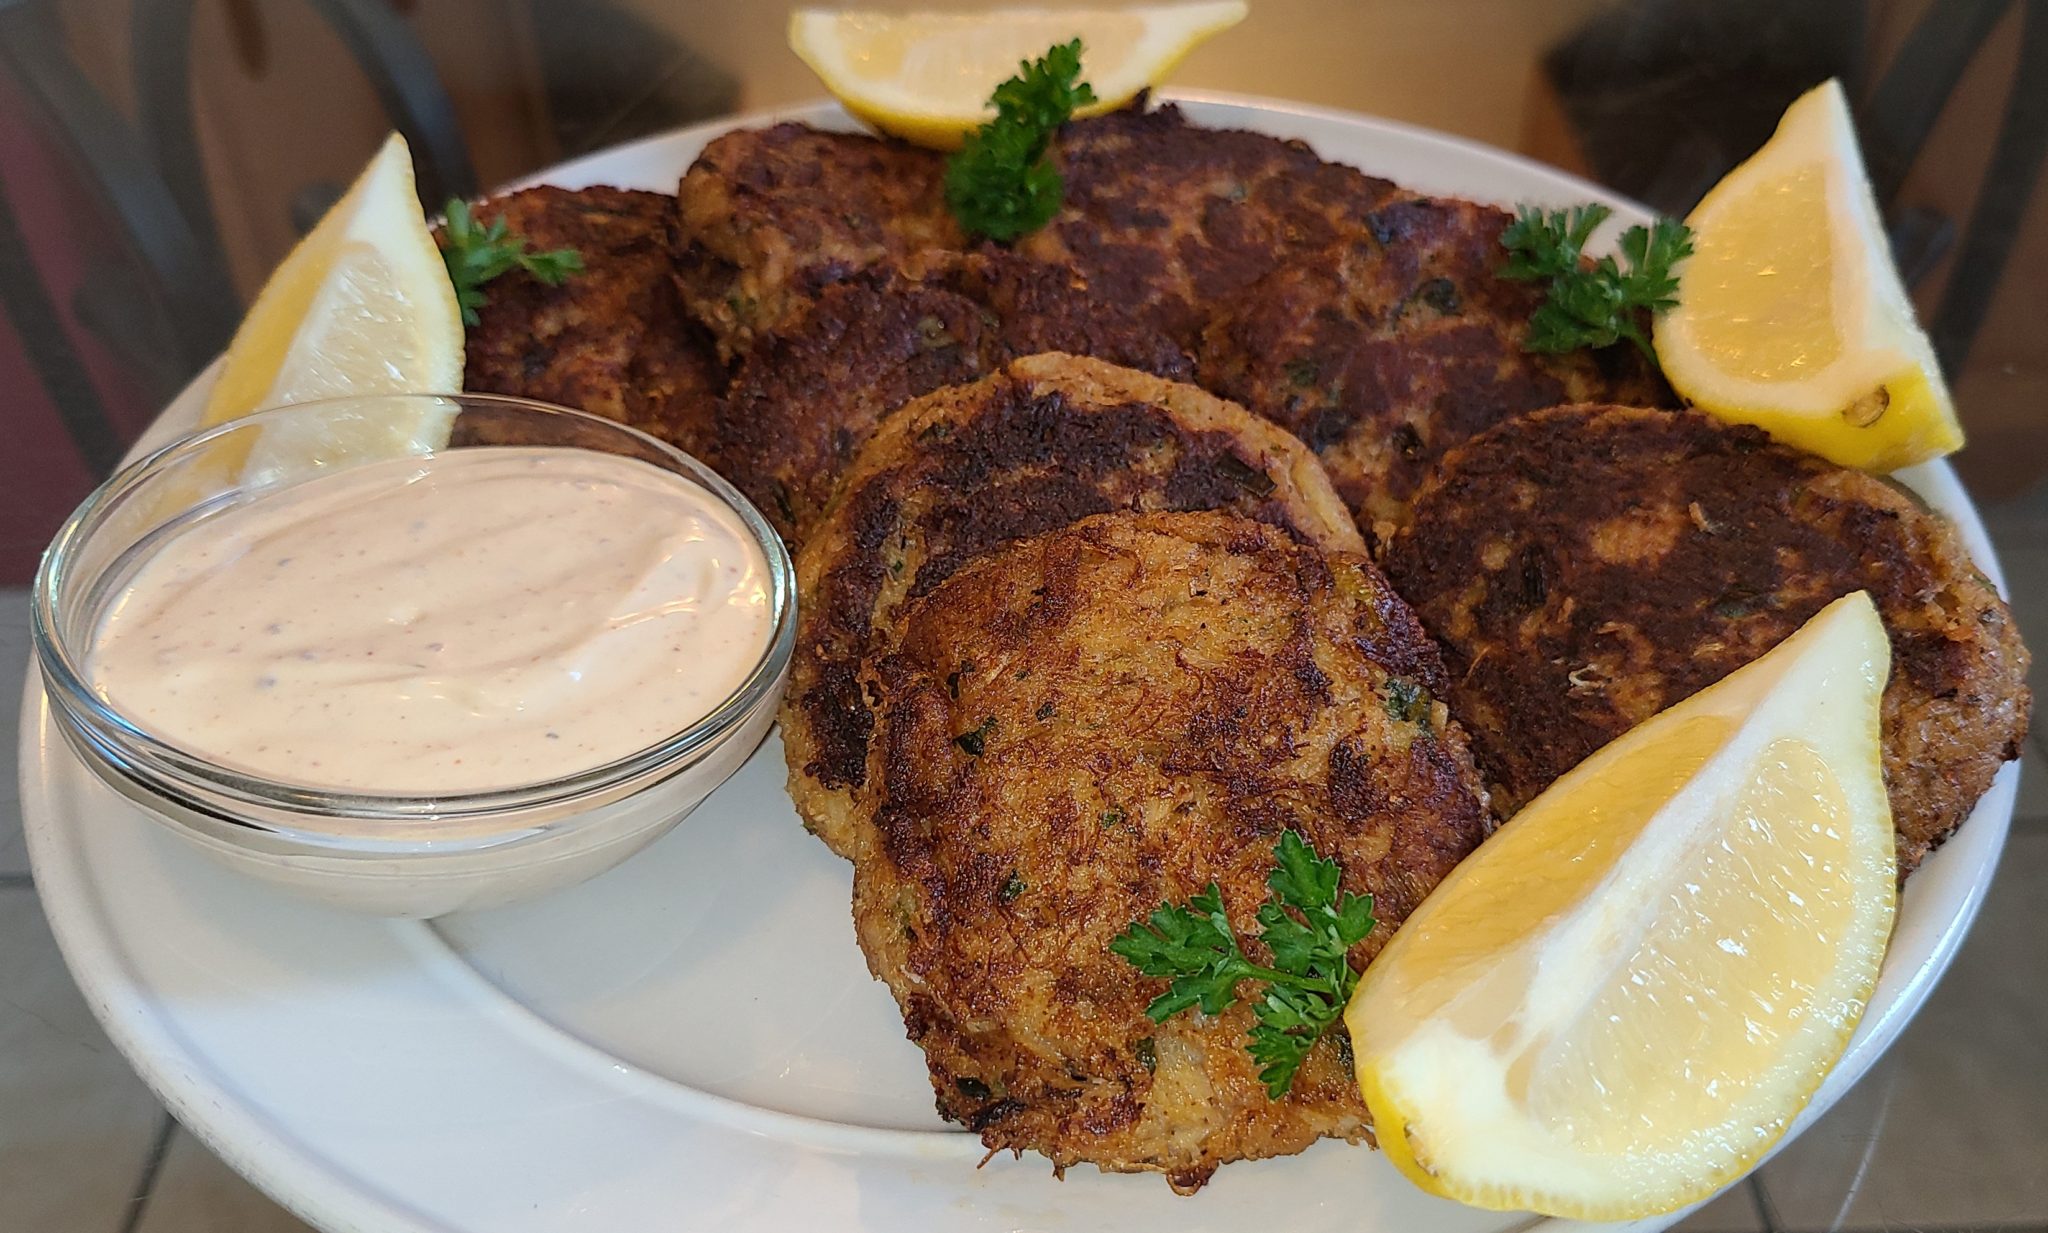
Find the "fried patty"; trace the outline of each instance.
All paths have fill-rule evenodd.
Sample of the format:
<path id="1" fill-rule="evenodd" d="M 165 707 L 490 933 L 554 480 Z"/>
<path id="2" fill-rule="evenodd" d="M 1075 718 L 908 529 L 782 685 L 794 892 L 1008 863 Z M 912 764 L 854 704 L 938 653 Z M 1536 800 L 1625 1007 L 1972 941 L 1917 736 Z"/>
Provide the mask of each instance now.
<path id="1" fill-rule="evenodd" d="M 1182 381 L 1192 376 L 1193 363 L 1169 338 L 1114 302 L 1094 298 L 1074 272 L 992 249 L 938 260 L 921 278 L 874 273 L 828 288 L 801 320 L 757 345 L 739 370 L 718 419 L 717 452 L 723 472 L 760 508 L 794 546 L 821 514 L 841 474 L 883 417 L 932 390 L 972 382 L 1016 358 L 1053 351 L 1084 355 Z"/>
<path id="2" fill-rule="evenodd" d="M 1064 183 L 1064 207 L 1046 227 L 1017 241 L 1018 251 L 1038 259 L 1066 264 L 1080 271 L 1098 297 L 1146 310 L 1175 337 L 1191 345 L 1216 311 L 1294 254 L 1322 249 L 1361 228 L 1372 211 L 1399 192 L 1394 184 L 1319 158 L 1306 144 L 1246 131 L 1197 127 L 1171 103 L 1147 110 L 1142 97 L 1133 107 L 1065 125 L 1051 149 Z"/>
<path id="3" fill-rule="evenodd" d="M 1143 97 L 1128 108 L 1063 126 L 1050 153 L 1064 178 L 1064 207 L 1046 227 L 1017 241 L 1019 254 L 1076 270 L 1096 299 L 1147 316 L 1184 346 L 1193 346 L 1217 305 L 1255 282 L 1293 254 L 1321 249 L 1358 230 L 1367 214 L 1399 191 L 1389 182 L 1319 159 L 1307 145 L 1246 131 L 1199 128 L 1171 104 L 1147 110 Z M 878 266 L 916 274 L 933 255 L 961 251 L 968 243 L 944 205 L 944 156 L 897 141 L 786 124 L 728 134 L 711 143 L 680 181 L 675 239 L 684 298 L 730 359 L 743 356 L 760 336 L 800 318 L 828 286 Z"/>
<path id="4" fill-rule="evenodd" d="M 1870 591 L 1888 630 L 1894 659 L 1883 702 L 1884 759 L 1902 878 L 1963 821 L 2002 763 L 2017 756 L 2028 725 L 2027 654 L 2007 605 L 1972 564 L 1949 524 L 1896 485 L 1776 444 L 1759 431 L 1691 413 L 1575 405 L 1512 420 L 1451 451 L 1415 503 L 1413 524 L 1395 539 L 1384 561 L 1391 578 L 1441 644 L 1451 677 L 1450 706 L 1467 727 L 1498 806 L 1511 813 L 1595 749 L 1772 648 L 1832 600 L 1859 589 Z"/>
<path id="5" fill-rule="evenodd" d="M 901 605 L 929 592 L 968 562 L 1012 541 L 1054 530 L 1088 516 L 1118 510 L 1226 510 L 1281 527 L 1301 539 L 1334 550 L 1362 550 L 1359 536 L 1313 456 L 1280 429 L 1197 389 L 1089 359 L 1055 353 L 1021 359 L 978 383 L 934 392 L 886 420 L 859 455 L 829 512 L 806 540 L 796 562 L 802 614 L 781 721 L 792 796 L 807 825 L 843 856 L 853 851 L 851 797 L 865 780 L 872 713 L 857 683 L 862 660 L 886 646 Z"/>
<path id="6" fill-rule="evenodd" d="M 680 180 L 676 202 L 674 242 L 678 285 L 689 308 L 711 331 L 728 362 L 745 355 L 758 337 L 801 316 L 826 287 L 876 266 L 908 268 L 919 253 L 960 249 L 966 240 L 943 205 L 943 155 L 898 141 L 786 123 L 762 129 L 733 130 L 710 143 Z"/>
<path id="7" fill-rule="evenodd" d="M 520 396 L 578 408 L 645 431 L 694 454 L 703 448 L 726 377 L 705 331 L 683 311 L 676 293 L 667 235 L 674 200 L 666 195 L 601 187 L 573 190 L 542 186 L 478 202 L 473 211 L 480 224 L 499 219 L 538 250 L 575 248 L 584 270 L 554 287 L 520 271 L 507 272 L 484 287 L 488 300 L 467 332 L 464 382 L 467 390 Z"/>
<path id="8" fill-rule="evenodd" d="M 1463 736 L 1439 702 L 1410 706 L 1415 690 L 1441 686 L 1440 663 L 1417 621 L 1363 554 L 1325 552 L 1273 527 L 1221 513 L 1118 513 L 1096 517 L 982 557 L 909 606 L 898 645 L 866 673 L 877 719 L 855 860 L 854 918 L 870 967 L 899 1000 L 910 1038 L 924 1050 L 941 1112 L 977 1132 L 989 1149 L 1037 1150 L 1060 1168 L 1084 1161 L 1112 1171 L 1156 1171 L 1187 1193 L 1227 1161 L 1296 1153 L 1324 1135 L 1359 1141 L 1369 1126 L 1344 1044 L 1335 1033 L 1316 1044 L 1286 1097 L 1270 1100 L 1244 1047 L 1253 1016 L 1243 1003 L 1212 1019 L 1188 1012 L 1154 1025 L 1144 1008 L 1166 988 L 1107 950 L 1132 920 L 1216 884 L 1239 936 L 1254 939 L 1278 835 L 1291 827 L 1341 866 L 1344 889 L 1374 895 L 1378 927 L 1349 957 L 1361 965 L 1484 834 L 1488 809 Z"/>
<path id="9" fill-rule="evenodd" d="M 1317 452 L 1362 527 L 1382 537 L 1406 520 L 1408 503 L 1443 451 L 1516 414 L 1568 402 L 1594 401 L 1667 406 L 1672 397 L 1653 367 L 1625 342 L 1596 352 L 1538 355 L 1524 351 L 1529 319 L 1545 298 L 1540 286 L 1500 278 L 1502 229 L 1513 220 L 1504 212 L 1460 199 L 1408 198 L 1385 203 L 1364 217 L 1362 228 L 1335 245 L 1296 258 L 1229 298 L 1204 334 L 1199 353 L 1204 385 L 1287 427 Z"/>

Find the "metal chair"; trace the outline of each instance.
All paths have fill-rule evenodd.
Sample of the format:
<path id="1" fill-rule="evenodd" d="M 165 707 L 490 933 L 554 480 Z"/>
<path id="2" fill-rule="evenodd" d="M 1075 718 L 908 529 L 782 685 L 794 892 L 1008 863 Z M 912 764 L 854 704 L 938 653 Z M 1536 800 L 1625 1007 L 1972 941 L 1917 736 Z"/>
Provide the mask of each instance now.
<path id="1" fill-rule="evenodd" d="M 1996 294 L 2026 210 L 2048 156 L 2048 12 L 2039 2 L 2020 5 L 2019 61 L 1987 169 L 1970 216 L 1963 227 L 1951 272 L 1928 329 L 1936 351 L 1952 372 L 1962 368 Z M 1957 0 L 1930 9 L 1858 116 L 1880 201 L 1890 204 L 1971 58 L 2010 7 L 2010 0 Z"/>
<path id="2" fill-rule="evenodd" d="M 52 6 L 44 0 L 0 0 L 0 67 L 21 83 L 35 122 L 106 211 L 126 260 L 120 278 L 94 283 L 70 305 L 58 304 L 38 270 L 17 214 L 0 191 L 0 303 L 81 455 L 97 473 L 111 469 L 125 446 L 64 326 L 66 315 L 101 336 L 157 398 L 167 398 L 216 356 L 231 338 L 240 314 L 204 179 L 189 74 L 193 0 L 138 0 L 134 11 L 135 63 L 143 130 L 138 134 L 91 84 L 70 57 Z M 380 100 L 412 146 L 422 197 L 436 206 L 450 195 L 473 195 L 476 180 L 451 104 L 424 49 L 388 7 L 374 0 L 306 0 L 344 42 L 376 86 Z M 138 294 L 147 310 L 132 310 Z"/>
<path id="3" fill-rule="evenodd" d="M 0 0 L 0 68 L 25 83 L 42 129 L 52 132 L 86 188 L 106 204 L 120 248 L 133 252 L 136 278 L 97 282 L 74 305 L 58 305 L 36 272 L 21 227 L 0 193 L 0 304 L 22 338 L 84 457 L 102 471 L 118 457 L 121 444 L 62 325 L 62 311 L 102 336 L 165 399 L 223 349 L 240 317 L 205 177 L 192 84 L 193 0 L 134 0 L 131 31 L 139 122 L 130 127 L 80 72 L 65 48 L 50 0 Z M 548 92 L 576 128 L 569 150 L 730 110 L 738 88 L 730 76 L 622 10 L 529 0 L 534 21 L 550 30 L 543 66 Z M 427 51 L 386 0 L 302 0 L 340 39 L 411 148 L 423 206 L 432 214 L 450 197 L 476 195 L 478 180 L 451 101 Z M 292 204 L 306 224 L 327 204 L 313 186 Z M 151 320 L 138 324 L 129 293 L 137 280 Z M 636 57 L 623 73 L 617 56 L 622 44 Z"/>
<path id="4" fill-rule="evenodd" d="M 1669 213 L 1682 213 L 1717 179 L 1769 135 L 1769 125 L 1797 93 L 1830 75 L 1842 76 L 1850 92 L 1874 188 L 1885 213 L 1894 256 L 1909 284 L 1919 282 L 1953 249 L 1956 259 L 1928 330 L 1945 367 L 1961 370 L 1996 292 L 2028 201 L 2048 156 L 2048 5 L 2020 4 L 2020 61 L 1977 203 L 1965 224 L 1901 205 L 1898 191 L 1968 67 L 2013 6 L 2012 0 L 1949 0 L 1930 6 L 1880 77 L 1864 62 L 1865 6 L 1834 3 L 1782 4 L 1772 0 L 1640 0 L 1598 17 L 1545 57 L 1544 68 L 1601 179 Z"/>
<path id="5" fill-rule="evenodd" d="M 37 128 L 103 205 L 115 230 L 115 247 L 123 251 L 135 276 L 130 288 L 150 305 L 149 324 L 124 337 L 117 327 L 137 317 L 96 310 L 91 302 L 60 306 L 39 274 L 15 211 L 0 191 L 0 301 L 83 457 L 97 470 L 105 471 L 117 460 L 124 445 L 86 375 L 85 365 L 62 325 L 67 313 L 88 326 L 110 331 L 105 339 L 154 385 L 181 380 L 202 367 L 231 334 L 239 312 L 216 247 L 190 223 L 127 126 L 85 78 L 66 52 L 54 14 L 46 5 L 25 0 L 0 0 L 0 65 L 25 92 Z"/>
<path id="6" fill-rule="evenodd" d="M 477 192 L 476 176 L 452 104 L 429 55 L 389 5 L 377 0 L 304 0 L 338 37 L 370 80 L 385 111 L 411 148 L 418 188 L 424 206 L 432 213 L 451 197 L 471 197 Z M 134 11 L 134 73 L 145 141 L 155 166 L 190 219 L 213 219 L 199 146 L 190 70 L 192 20 L 195 0 L 136 0 Z"/>

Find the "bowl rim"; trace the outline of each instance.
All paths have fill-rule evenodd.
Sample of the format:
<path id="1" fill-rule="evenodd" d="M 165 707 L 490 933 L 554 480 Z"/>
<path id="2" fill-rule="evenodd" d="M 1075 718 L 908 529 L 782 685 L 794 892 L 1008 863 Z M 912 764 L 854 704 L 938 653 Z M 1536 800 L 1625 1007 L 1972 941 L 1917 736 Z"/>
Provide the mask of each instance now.
<path id="1" fill-rule="evenodd" d="M 31 588 L 31 643 L 57 718 L 111 770 L 179 803 L 245 827 L 322 844 L 354 838 L 415 844 L 475 836 L 476 823 L 498 819 L 491 832 L 530 824 L 501 815 L 567 805 L 666 778 L 721 742 L 761 706 L 774 704 L 793 652 L 797 601 L 794 563 L 780 536 L 747 498 L 701 460 L 641 429 L 573 408 L 520 397 L 476 392 L 401 392 L 349 395 L 270 407 L 180 436 L 120 468 L 94 489 L 64 522 L 41 557 Z M 220 438 L 274 422 L 387 400 L 452 402 L 458 407 L 494 407 L 565 418 L 628 437 L 672 464 L 667 469 L 708 492 L 738 517 L 767 563 L 771 611 L 770 630 L 752 667 L 733 690 L 705 715 L 661 740 L 587 769 L 528 783 L 442 794 L 348 790 L 299 784 L 230 767 L 143 728 L 92 689 L 60 619 L 58 594 L 68 583 L 77 557 L 109 512 L 151 479 Z M 295 825 L 223 812 L 221 804 L 286 814 Z M 275 486 L 284 488 L 334 471 L 317 470 Z M 91 594 L 99 579 L 87 578 L 79 594 Z M 444 446 L 418 456 L 427 459 L 455 447 Z"/>

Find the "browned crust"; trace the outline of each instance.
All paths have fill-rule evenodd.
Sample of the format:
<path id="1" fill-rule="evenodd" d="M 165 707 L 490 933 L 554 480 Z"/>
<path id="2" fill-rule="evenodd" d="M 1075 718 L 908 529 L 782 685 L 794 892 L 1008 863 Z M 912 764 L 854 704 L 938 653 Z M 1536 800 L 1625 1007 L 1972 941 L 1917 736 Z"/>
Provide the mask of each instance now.
<path id="1" fill-rule="evenodd" d="M 1295 254 L 1318 250 L 1358 230 L 1365 215 L 1397 192 L 1393 184 L 1318 158 L 1306 144 L 1246 131 L 1196 127 L 1173 104 L 1150 108 L 1142 97 L 1129 108 L 1065 125 L 1051 151 L 1064 179 L 1064 207 L 1046 227 L 1017 241 L 1018 254 L 1076 270 L 1097 298 L 1150 320 L 1182 346 L 1192 347 L 1214 309 Z M 684 300 L 717 339 L 723 357 L 737 361 L 764 335 L 800 319 L 825 288 L 879 267 L 914 273 L 934 255 L 961 251 L 969 244 L 943 204 L 944 156 L 897 141 L 786 124 L 725 134 L 711 143 L 680 181 L 674 239 Z"/>
<path id="2" fill-rule="evenodd" d="M 1972 565 L 1950 526 L 1898 486 L 1773 443 L 1760 431 L 1696 414 L 1604 406 L 1556 408 L 1508 422 L 1454 450 L 1415 504 L 1415 524 L 1395 540 L 1386 561 L 1390 574 L 1444 648 L 1454 711 L 1467 725 L 1499 806 L 1511 812 L 1605 742 L 1764 653 L 1834 599 L 1859 589 L 1870 591 L 1890 634 L 1894 664 L 1883 702 L 1885 760 L 1902 878 L 1965 819 L 2002 763 L 2017 756 L 2028 725 L 2027 656 L 2008 607 Z"/>
<path id="3" fill-rule="evenodd" d="M 473 210 L 480 223 L 501 218 L 536 249 L 575 248 L 583 260 L 583 272 L 551 287 L 520 271 L 509 272 L 485 286 L 488 299 L 466 337 L 465 389 L 525 397 L 573 407 L 639 428 L 693 453 L 703 450 L 725 377 L 704 331 L 683 312 L 673 285 L 666 226 L 674 199 L 661 194 L 597 187 L 575 190 L 541 186 L 478 202 Z"/>
<path id="4" fill-rule="evenodd" d="M 934 389 L 971 382 L 1019 357 L 1053 350 L 1085 355 L 1176 379 L 1191 378 L 1193 363 L 1169 338 L 1114 302 L 1095 295 L 1074 271 L 1026 260 L 991 246 L 975 253 L 934 258 L 917 277 L 876 270 L 825 289 L 801 319 L 758 344 L 740 369 L 718 419 L 717 452 L 723 470 L 795 546 L 821 514 L 842 471 L 886 415 Z"/>
<path id="5" fill-rule="evenodd" d="M 943 204 L 943 155 L 895 140 L 820 130 L 796 122 L 736 131 L 713 140 L 679 181 L 676 215 L 677 282 L 690 309 L 711 331 L 728 361 L 744 355 L 758 337 L 799 316 L 826 287 L 875 266 L 902 266 L 927 249 L 959 249 L 965 240 Z"/>
<path id="6" fill-rule="evenodd" d="M 1222 1162 L 1298 1152 L 1320 1137 L 1362 1138 L 1367 1120 L 1340 1034 L 1316 1046 L 1289 1096 L 1269 1099 L 1244 1048 L 1250 1009 L 1151 1023 L 1144 1010 L 1165 982 L 1143 977 L 1106 948 L 1129 921 L 1216 883 L 1240 934 L 1252 938 L 1278 833 L 1292 827 L 1341 865 L 1345 889 L 1375 895 L 1380 924 L 1351 957 L 1361 964 L 1485 832 L 1486 804 L 1461 734 L 1438 703 L 1414 717 L 1387 704 L 1393 678 L 1437 680 L 1435 653 L 1412 616 L 1362 554 L 1324 552 L 1276 528 L 1220 513 L 1105 514 L 983 556 L 907 608 L 899 643 L 864 675 L 878 718 L 855 858 L 855 921 L 872 969 L 900 1000 L 909 1035 L 925 1052 L 941 1112 L 978 1132 L 989 1149 L 1035 1150 L 1055 1164 L 1161 1172 L 1180 1191 L 1198 1188 Z M 1397 671 L 1366 648 L 1396 651 Z M 960 736 L 983 733 L 975 753 Z"/>
<path id="7" fill-rule="evenodd" d="M 1132 107 L 1067 125 L 1052 148 L 1064 181 L 1064 207 L 1046 227 L 1019 240 L 1020 253 L 1076 267 L 1101 296 L 1147 311 L 1171 334 L 1191 346 L 1212 314 L 1293 254 L 1318 250 L 1359 229 L 1366 215 L 1398 191 L 1392 183 L 1319 158 L 1307 144 L 1252 132 L 1194 126 L 1171 103 L 1147 110 L 1142 99 Z"/>
<path id="8" fill-rule="evenodd" d="M 1599 401 L 1672 406 L 1674 399 L 1653 367 L 1626 342 L 1595 352 L 1543 355 L 1525 351 L 1529 319 L 1544 299 L 1539 286 L 1500 278 L 1502 231 L 1511 217 L 1496 209 L 1454 199 L 1400 198 L 1366 214 L 1361 229 L 1323 250 L 1296 257 L 1230 300 L 1206 330 L 1199 353 L 1205 385 L 1288 428 L 1316 450 L 1361 526 L 1383 538 L 1405 520 L 1409 501 L 1445 450 L 1516 414 L 1568 402 Z"/>
<path id="9" fill-rule="evenodd" d="M 857 671 L 904 601 L 927 592 L 968 561 L 1001 545 L 1114 509 L 1227 509 L 1287 528 L 1308 541 L 1333 549 L 1360 550 L 1363 543 L 1313 456 L 1284 431 L 1200 390 L 1086 358 L 1051 353 L 1019 360 L 975 385 L 939 390 L 889 418 L 868 442 L 797 560 L 802 615 L 782 721 L 792 796 L 808 825 L 838 852 L 848 852 L 850 790 L 864 780 L 870 713 L 856 686 Z"/>

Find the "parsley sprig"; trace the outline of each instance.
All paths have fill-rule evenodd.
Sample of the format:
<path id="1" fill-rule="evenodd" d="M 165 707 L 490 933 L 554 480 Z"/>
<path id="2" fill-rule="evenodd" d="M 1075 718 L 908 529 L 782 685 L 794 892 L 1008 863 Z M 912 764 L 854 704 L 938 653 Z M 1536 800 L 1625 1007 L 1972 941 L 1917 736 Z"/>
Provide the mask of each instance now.
<path id="1" fill-rule="evenodd" d="M 1062 179 L 1045 157 L 1051 138 L 1077 108 L 1096 101 L 1090 85 L 1080 81 L 1082 42 L 1077 39 L 1052 47 L 1039 59 L 1020 63 L 1019 74 L 996 87 L 990 99 L 998 114 L 976 130 L 947 162 L 944 187 L 946 204 L 965 232 L 1005 242 L 1044 225 L 1059 209 L 1063 196 Z"/>
<path id="2" fill-rule="evenodd" d="M 1224 910 L 1219 888 L 1214 882 L 1183 905 L 1164 904 L 1113 940 L 1109 948 L 1147 976 L 1171 979 L 1169 987 L 1146 1007 L 1155 1023 L 1195 1006 L 1206 1015 L 1219 1015 L 1237 1001 L 1237 985 L 1248 980 L 1265 982 L 1254 1003 L 1254 1023 L 1247 1046 L 1271 1099 L 1283 1098 L 1312 1046 L 1340 1018 L 1358 979 L 1346 954 L 1375 927 L 1372 896 L 1339 892 L 1340 871 L 1335 861 L 1319 857 L 1297 831 L 1281 833 L 1268 883 L 1272 896 L 1257 911 L 1261 944 L 1271 953 L 1271 965 L 1255 964 L 1246 954 Z"/>
<path id="3" fill-rule="evenodd" d="M 1549 353 L 1604 347 L 1626 338 L 1654 362 L 1650 341 L 1640 322 L 1640 312 L 1659 313 L 1677 305 L 1675 264 L 1692 253 L 1692 232 L 1681 222 L 1661 217 L 1650 227 L 1632 226 L 1621 237 L 1620 247 L 1625 263 L 1606 255 L 1588 267 L 1581 262 L 1585 243 L 1612 211 L 1603 205 L 1593 204 L 1549 212 L 1530 206 L 1519 207 L 1517 220 L 1503 231 L 1502 243 L 1511 256 L 1500 272 L 1504 278 L 1548 283 L 1548 299 L 1532 316 L 1524 350 Z"/>
<path id="4" fill-rule="evenodd" d="M 478 309 L 489 301 L 481 286 L 516 268 L 525 271 L 544 284 L 557 285 L 583 270 L 581 256 L 573 247 L 534 253 L 525 237 L 511 234 L 502 216 L 485 225 L 478 225 L 467 202 L 452 197 L 446 207 L 440 248 L 466 326 L 479 325 Z"/>

